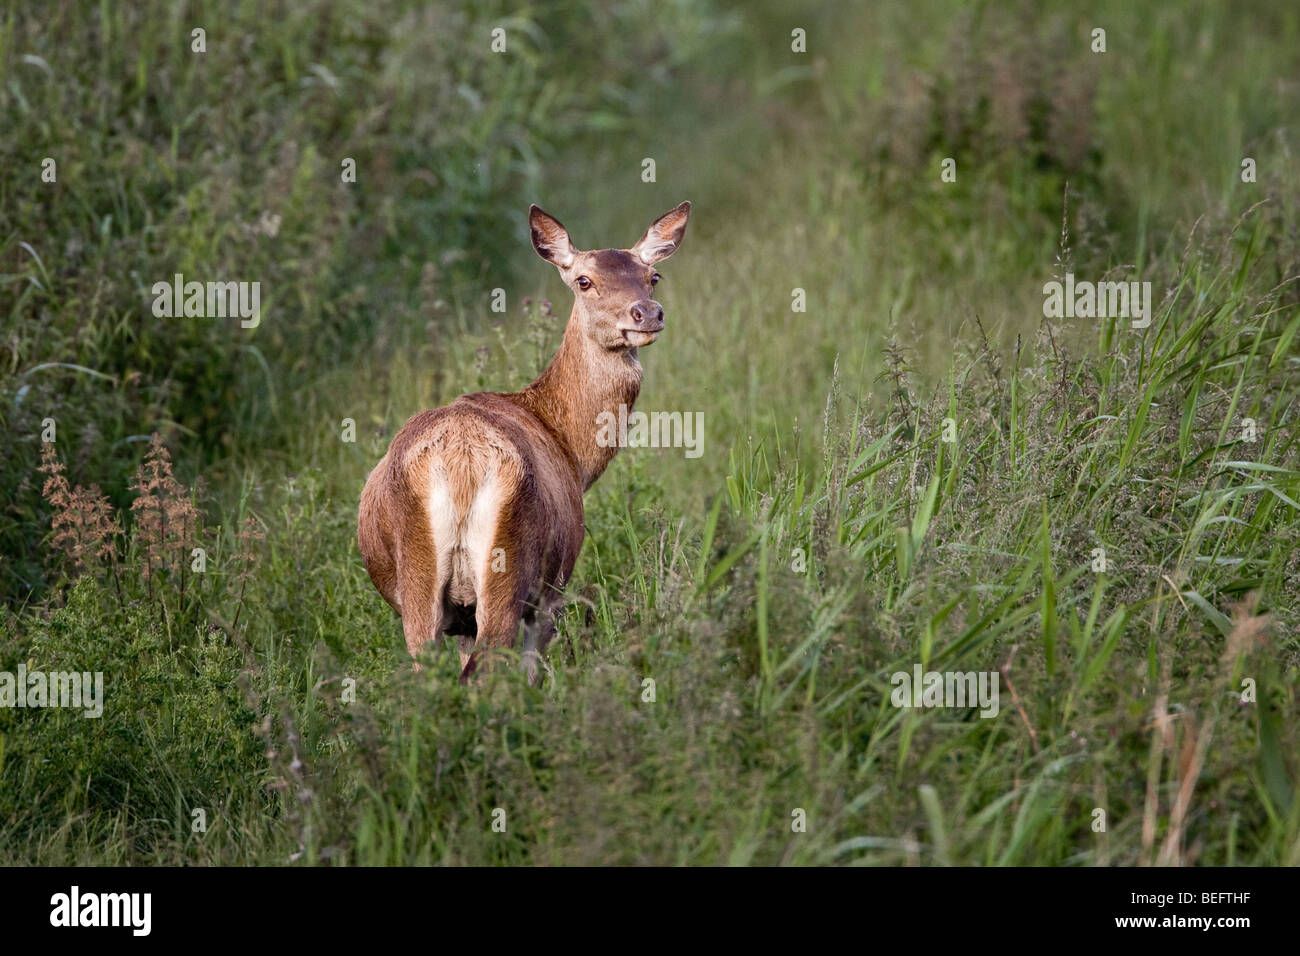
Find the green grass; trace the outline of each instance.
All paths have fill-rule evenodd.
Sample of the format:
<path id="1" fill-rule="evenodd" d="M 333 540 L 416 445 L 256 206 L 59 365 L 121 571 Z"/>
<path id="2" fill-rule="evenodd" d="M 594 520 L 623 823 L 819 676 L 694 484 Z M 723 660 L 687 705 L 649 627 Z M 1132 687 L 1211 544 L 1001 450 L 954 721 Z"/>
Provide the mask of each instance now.
<path id="1" fill-rule="evenodd" d="M 992 4 L 965 22 L 939 1 L 866 10 L 832 4 L 803 20 L 777 5 L 673 5 L 650 75 L 576 93 L 558 135 L 526 120 L 549 80 L 560 40 L 600 49 L 651 7 L 632 3 L 529 14 L 530 57 L 499 104 L 521 124 L 497 157 L 508 186 L 472 187 L 475 148 L 436 143 L 427 164 L 467 177 L 448 194 L 383 181 L 338 198 L 332 158 L 349 133 L 410 171 L 423 96 L 446 78 L 405 68 L 431 52 L 384 7 L 354 28 L 238 12 L 240 27 L 265 30 L 248 70 L 279 79 L 268 97 L 229 92 L 232 177 L 202 150 L 177 166 L 192 202 L 161 171 L 149 182 L 113 132 L 115 116 L 147 124 L 140 141 L 161 146 L 180 118 L 218 95 L 182 56 L 141 52 L 139 91 L 103 108 L 46 100 L 52 144 L 85 130 L 87 169 L 103 154 L 115 170 L 90 195 L 123 204 L 87 263 L 66 251 L 105 211 L 70 212 L 79 192 L 16 212 L 14 194 L 1 207 L 10 380 L 0 390 L 19 456 L 4 474 L 13 529 L 0 667 L 103 669 L 109 698 L 101 721 L 57 710 L 0 712 L 0 861 L 22 863 L 277 863 L 1287 865 L 1299 864 L 1300 458 L 1295 422 L 1300 381 L 1300 208 L 1296 202 L 1297 16 L 1283 5 L 1167 4 L 1141 15 L 1116 2 L 1082 15 L 1053 7 L 1022 22 Z M 586 498 L 588 536 L 539 687 L 510 667 L 462 687 L 451 648 L 412 673 L 397 620 L 366 578 L 353 537 L 359 488 L 404 419 L 466 391 L 523 386 L 554 351 L 570 301 L 521 228 L 529 198 L 563 219 L 580 246 L 630 244 L 654 215 L 689 197 L 696 205 L 686 243 L 661 269 L 667 333 L 645 353 L 640 409 L 704 412 L 704 456 L 688 460 L 680 449 L 624 450 Z M 99 482 L 123 505 L 143 433 L 162 431 L 188 484 L 201 475 L 210 571 L 181 598 L 164 574 L 157 601 L 139 580 L 139 541 L 123 537 L 123 599 L 104 573 L 72 581 L 45 541 L 49 512 L 39 501 L 39 422 L 58 391 L 34 387 L 44 374 L 69 384 L 58 447 L 75 482 Z M 158 330 L 127 334 L 140 312 L 125 270 L 106 263 L 124 248 L 138 250 L 142 284 L 171 265 L 275 281 L 277 309 L 251 338 L 201 324 L 167 344 L 234 389 L 177 399 Z M 1152 281 L 1153 323 L 1042 319 L 1042 284 L 1068 270 Z M 1000 713 L 894 708 L 891 675 L 926 670 L 1000 672 Z M 244 249 L 211 238 L 228 216 L 282 208 L 288 244 Z M 300 82 L 315 62 L 391 110 L 387 125 Z M 1052 52 L 967 102 L 1002 48 Z M 0 59 L 27 91 L 13 38 L 39 35 L 72 62 L 73 40 L 20 30 L 10 18 Z M 264 193 L 256 171 L 287 144 L 297 140 L 294 174 Z M 264 534 L 245 586 L 237 531 L 250 516 Z M 989 111 L 1032 102 L 1024 132 L 990 123 Z M 240 115 L 261 110 L 267 141 L 239 148 Z M 1085 47 L 1093 23 L 1107 24 L 1110 51 L 1099 68 Z M 114 301 L 103 329 L 86 334 L 84 309 Z M 809 30 L 808 58 L 787 52 L 793 26 Z M 939 182 L 939 159 L 958 156 L 958 183 Z M 1258 159 L 1259 183 L 1239 182 L 1240 157 Z M 643 156 L 657 158 L 658 182 L 639 182 Z M 486 305 L 495 286 L 509 293 L 504 317 Z M 913 76 L 934 98 L 905 96 Z"/>

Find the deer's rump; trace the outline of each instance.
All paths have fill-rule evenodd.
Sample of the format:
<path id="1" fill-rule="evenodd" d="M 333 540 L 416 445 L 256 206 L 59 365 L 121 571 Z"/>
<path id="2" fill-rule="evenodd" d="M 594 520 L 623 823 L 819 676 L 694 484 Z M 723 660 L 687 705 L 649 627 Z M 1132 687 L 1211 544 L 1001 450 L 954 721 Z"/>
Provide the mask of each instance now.
<path id="1" fill-rule="evenodd" d="M 368 572 L 382 595 L 401 614 L 408 641 L 435 639 L 444 633 L 474 636 L 485 623 L 497 631 L 544 603 L 548 594 L 564 586 L 581 546 L 583 531 L 581 489 L 573 463 L 564 448 L 531 412 L 503 395 L 483 393 L 463 397 L 448 406 L 416 415 L 406 423 L 366 482 L 358 525 L 358 540 Z"/>

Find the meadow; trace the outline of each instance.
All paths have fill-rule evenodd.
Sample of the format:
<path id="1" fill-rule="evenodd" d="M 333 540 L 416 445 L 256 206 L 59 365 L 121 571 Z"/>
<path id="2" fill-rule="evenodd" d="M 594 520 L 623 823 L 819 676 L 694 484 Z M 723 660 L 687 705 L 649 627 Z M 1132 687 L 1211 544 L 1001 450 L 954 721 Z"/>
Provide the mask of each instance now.
<path id="1" fill-rule="evenodd" d="M 0 670 L 103 672 L 105 713 L 0 707 L 0 864 L 1065 865 L 1300 865 L 1300 434 L 1300 156 L 1300 12 L 1283 2 L 813 4 L 567 0 L 541 4 L 308 2 L 15 4 L 0 20 L 0 406 L 7 450 L 0 460 Z M 406 418 L 469 391 L 519 389 L 546 367 L 572 300 L 527 240 L 529 202 L 559 216 L 581 248 L 623 247 L 683 198 L 694 207 L 683 248 L 660 266 L 667 331 L 646 350 L 638 409 L 703 413 L 703 454 L 625 448 L 585 498 L 587 539 L 538 685 L 510 666 L 462 686 L 453 645 L 413 672 L 398 620 L 367 579 L 354 537 L 360 487 Z M 150 287 L 174 276 L 261 283 L 262 322 L 152 314 Z M 1152 283 L 1152 319 L 1045 317 L 1043 285 L 1065 277 Z M 896 673 L 996 673 L 1001 709 L 895 707 Z"/>

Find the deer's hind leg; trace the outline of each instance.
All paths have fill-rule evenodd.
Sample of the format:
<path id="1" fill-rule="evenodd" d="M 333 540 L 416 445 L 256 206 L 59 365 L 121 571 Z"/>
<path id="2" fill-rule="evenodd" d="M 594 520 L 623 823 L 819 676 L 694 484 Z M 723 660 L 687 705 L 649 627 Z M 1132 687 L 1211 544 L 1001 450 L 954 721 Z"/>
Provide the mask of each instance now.
<path id="1" fill-rule="evenodd" d="M 435 543 L 430 533 L 430 527 L 423 508 L 417 505 L 408 509 L 402 534 L 404 547 L 398 550 L 397 569 L 397 590 L 405 639 L 416 670 L 421 669 L 419 658 L 426 644 L 441 637 L 444 611 L 442 596 L 444 584 Z"/>
<path id="2" fill-rule="evenodd" d="M 480 558 L 476 592 L 476 636 L 472 648 L 461 647 L 462 680 L 466 680 L 486 658 L 491 658 L 498 649 L 515 647 L 526 604 L 530 584 L 536 580 L 540 572 L 535 540 L 529 537 L 524 509 L 528 506 L 511 495 L 501 497 L 501 506 L 493 518 L 490 546 Z"/>
<path id="3" fill-rule="evenodd" d="M 479 595 L 475 613 L 477 632 L 472 645 L 467 648 L 466 641 L 461 641 L 460 652 L 462 671 L 461 680 L 465 681 L 487 659 L 498 649 L 513 647 L 518 636 L 524 604 L 515 595 L 512 581 L 508 580 L 506 574 L 501 574 L 499 580 L 491 582 Z M 493 666 L 489 659 L 487 666 Z"/>

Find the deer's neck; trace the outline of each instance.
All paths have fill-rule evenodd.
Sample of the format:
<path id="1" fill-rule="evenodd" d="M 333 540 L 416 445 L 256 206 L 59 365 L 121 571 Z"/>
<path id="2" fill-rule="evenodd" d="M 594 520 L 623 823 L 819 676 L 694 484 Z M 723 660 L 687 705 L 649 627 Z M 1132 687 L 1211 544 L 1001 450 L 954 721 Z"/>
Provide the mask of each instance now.
<path id="1" fill-rule="evenodd" d="M 575 459 L 584 491 L 599 477 L 618 450 L 616 442 L 601 441 L 611 430 L 600 425 L 608 419 L 602 415 L 612 415 L 615 422 L 619 420 L 621 405 L 629 414 L 639 393 L 642 371 L 635 349 L 624 352 L 606 350 L 592 342 L 582 331 L 575 311 L 569 321 L 559 350 L 547 369 L 519 395 L 520 400 L 561 439 Z"/>

